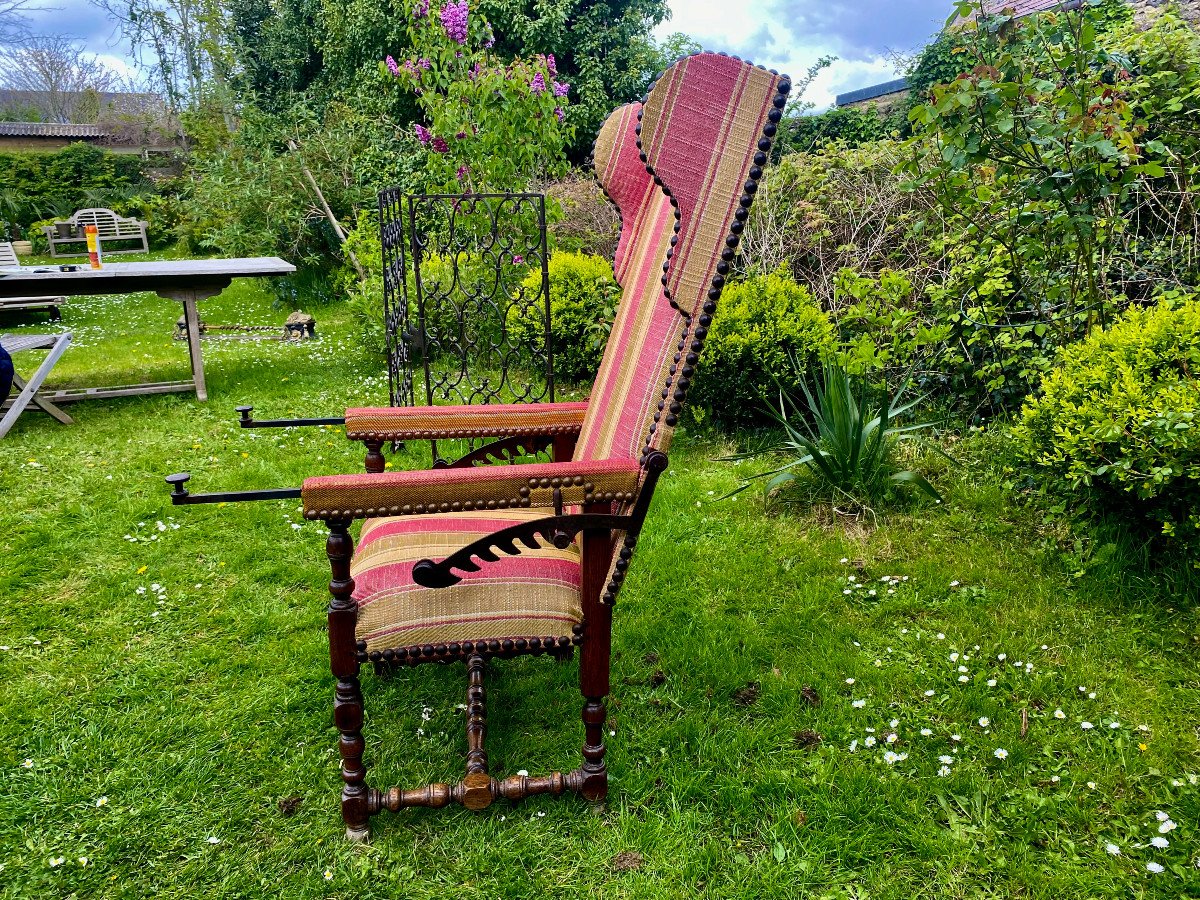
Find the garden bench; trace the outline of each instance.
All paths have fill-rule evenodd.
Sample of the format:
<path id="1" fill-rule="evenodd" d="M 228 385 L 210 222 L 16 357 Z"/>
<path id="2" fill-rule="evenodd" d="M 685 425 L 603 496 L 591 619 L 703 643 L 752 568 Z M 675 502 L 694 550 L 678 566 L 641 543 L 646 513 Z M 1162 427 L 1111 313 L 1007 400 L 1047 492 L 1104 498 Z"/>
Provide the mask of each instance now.
<path id="1" fill-rule="evenodd" d="M 17 297 L 0 299 L 0 311 L 16 309 L 45 308 L 49 310 L 53 321 L 61 318 L 59 306 L 66 301 L 64 296 L 37 296 L 35 297 Z M 11 243 L 5 242 L 0 242 L 0 268 L 13 267 L 19 267 L 20 263 Z"/>
<path id="2" fill-rule="evenodd" d="M 90 208 L 77 211 L 68 220 L 43 227 L 48 240 L 51 256 L 87 256 L 85 226 L 92 225 L 96 226 L 100 244 L 105 253 L 112 254 L 148 252 L 147 223 L 131 217 L 120 217 L 113 210 L 105 208 Z M 124 243 L 137 241 L 141 246 L 121 249 L 106 249 L 103 245 L 118 242 Z M 83 250 L 58 253 L 58 246 L 84 244 Z"/>

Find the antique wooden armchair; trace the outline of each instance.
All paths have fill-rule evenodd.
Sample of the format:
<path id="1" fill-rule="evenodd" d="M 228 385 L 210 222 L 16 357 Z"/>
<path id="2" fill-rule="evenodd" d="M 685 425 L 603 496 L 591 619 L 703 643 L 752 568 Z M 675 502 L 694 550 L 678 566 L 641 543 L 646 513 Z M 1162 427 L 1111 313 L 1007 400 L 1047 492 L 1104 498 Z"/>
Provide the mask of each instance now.
<path id="1" fill-rule="evenodd" d="M 305 516 L 328 524 L 327 553 L 332 569 L 328 623 L 343 776 L 342 811 L 350 840 L 364 840 L 372 814 L 414 806 L 441 807 L 453 802 L 481 810 L 497 799 L 573 790 L 594 801 L 607 795 L 604 740 L 612 613 L 658 478 L 667 466 L 667 450 L 791 86 L 786 78 L 727 56 L 703 53 L 679 60 L 655 82 L 644 101 L 616 109 L 600 130 L 594 154 L 597 177 L 622 216 L 614 270 L 625 290 L 589 402 L 465 407 L 347 409 L 346 435 L 367 444 L 366 474 L 308 478 L 300 491 Z M 466 777 L 458 784 L 379 790 L 366 784 L 360 666 L 371 661 L 378 667 L 465 660 L 468 676 Z M 579 646 L 584 732 L 581 767 L 548 775 L 492 777 L 484 747 L 484 662 L 524 654 L 570 655 Z M 386 442 L 464 437 L 497 439 L 448 467 L 427 471 L 384 472 L 383 446 Z M 177 504 L 235 499 L 251 494 L 188 494 L 185 475 L 170 476 Z M 552 449 L 554 462 L 489 466 L 521 449 Z M 356 550 L 349 529 L 355 519 L 365 519 Z M 253 496 L 296 496 L 291 490 Z M 242 407 L 243 425 L 257 424 Z"/>

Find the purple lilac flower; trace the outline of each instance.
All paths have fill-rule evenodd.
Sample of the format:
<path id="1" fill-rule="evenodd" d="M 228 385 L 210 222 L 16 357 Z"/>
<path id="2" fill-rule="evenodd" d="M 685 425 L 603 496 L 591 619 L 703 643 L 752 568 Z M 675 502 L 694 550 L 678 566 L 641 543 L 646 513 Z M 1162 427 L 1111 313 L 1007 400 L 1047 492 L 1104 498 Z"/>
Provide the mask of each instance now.
<path id="1" fill-rule="evenodd" d="M 556 107 L 553 111 L 559 122 L 561 125 L 565 119 L 565 114 L 564 110 L 560 107 Z"/>
<path id="2" fill-rule="evenodd" d="M 442 154 L 449 152 L 449 146 L 443 138 L 439 137 L 432 137 L 432 149 L 436 152 Z"/>
<path id="3" fill-rule="evenodd" d="M 468 73 L 468 78 L 473 81 L 476 80 L 482 71 L 481 63 L 477 61 Z"/>
<path id="4" fill-rule="evenodd" d="M 512 263 L 515 265 L 519 265 L 523 264 L 524 260 L 523 255 L 514 255 L 512 258 Z"/>
<path id="5" fill-rule="evenodd" d="M 416 64 L 417 67 L 423 70 L 427 70 L 431 68 L 431 61 L 427 58 L 422 57 L 417 59 Z"/>
<path id="6" fill-rule="evenodd" d="M 458 0 L 458 2 L 447 2 L 440 11 L 440 21 L 449 38 L 460 44 L 465 44 L 467 40 L 468 28 L 469 0 Z"/>
<path id="7" fill-rule="evenodd" d="M 414 18 L 423 18 L 428 12 L 429 4 L 429 0 L 420 0 L 414 11 Z"/>
<path id="8" fill-rule="evenodd" d="M 553 84 L 553 93 L 555 97 L 563 97 L 567 95 L 570 89 L 570 84 L 554 81 Z"/>
<path id="9" fill-rule="evenodd" d="M 456 139 L 461 140 L 466 138 L 466 132 L 460 130 L 455 135 Z"/>
<path id="10" fill-rule="evenodd" d="M 546 54 L 545 60 L 550 76 L 557 76 L 556 61 L 553 54 Z"/>
<path id="11" fill-rule="evenodd" d="M 489 37 L 484 44 L 484 49 L 489 49 L 493 47 L 495 43 L 494 37 Z"/>
<path id="12" fill-rule="evenodd" d="M 469 166 L 465 165 L 461 165 L 457 170 L 456 175 L 458 181 L 462 182 L 466 180 L 467 175 L 469 171 Z"/>
<path id="13" fill-rule="evenodd" d="M 429 143 L 432 137 L 432 136 L 429 130 L 420 124 L 415 124 L 414 129 L 417 137 L 421 144 L 425 145 Z"/>
<path id="14" fill-rule="evenodd" d="M 539 71 L 530 82 L 529 87 L 532 94 L 542 94 L 546 89 L 546 84 L 542 74 Z"/>
<path id="15" fill-rule="evenodd" d="M 386 66 L 393 76 L 399 76 L 400 72 L 400 68 L 392 56 L 388 55 L 385 60 Z"/>

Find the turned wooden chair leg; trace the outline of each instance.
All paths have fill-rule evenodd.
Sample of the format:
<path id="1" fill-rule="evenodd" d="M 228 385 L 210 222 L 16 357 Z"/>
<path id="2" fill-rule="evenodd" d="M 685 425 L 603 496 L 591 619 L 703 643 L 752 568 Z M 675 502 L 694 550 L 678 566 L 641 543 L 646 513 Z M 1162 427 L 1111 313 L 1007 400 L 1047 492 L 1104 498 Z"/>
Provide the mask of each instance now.
<path id="1" fill-rule="evenodd" d="M 578 790 L 586 798 L 593 801 L 603 800 L 607 796 L 608 782 L 605 761 L 606 749 L 603 738 L 606 713 L 604 699 L 609 692 L 612 608 L 599 601 L 612 555 L 612 541 L 608 531 L 582 533 L 583 577 L 582 591 L 584 618 L 584 628 L 580 651 L 580 689 L 585 701 L 582 710 L 585 738 L 582 750 L 584 761 L 579 773 L 582 777 Z"/>
<path id="2" fill-rule="evenodd" d="M 362 759 L 365 745 L 361 731 L 364 719 L 363 700 L 359 680 L 359 665 L 355 634 L 357 607 L 352 598 L 354 583 L 350 575 L 350 562 L 353 550 L 353 541 L 349 534 L 350 520 L 333 520 L 328 523 L 330 532 L 327 542 L 327 551 L 332 573 L 330 585 L 331 600 L 328 612 L 328 624 L 331 670 L 336 680 L 334 711 L 335 724 L 340 733 L 341 772 L 343 781 L 342 812 L 348 840 L 359 842 L 367 840 L 369 833 L 369 793 L 365 781 L 366 771 Z"/>
<path id="3" fill-rule="evenodd" d="M 369 473 L 381 473 L 385 471 L 386 467 L 386 460 L 382 451 L 384 440 L 368 440 L 364 442 L 367 451 L 364 459 L 365 471 Z"/>

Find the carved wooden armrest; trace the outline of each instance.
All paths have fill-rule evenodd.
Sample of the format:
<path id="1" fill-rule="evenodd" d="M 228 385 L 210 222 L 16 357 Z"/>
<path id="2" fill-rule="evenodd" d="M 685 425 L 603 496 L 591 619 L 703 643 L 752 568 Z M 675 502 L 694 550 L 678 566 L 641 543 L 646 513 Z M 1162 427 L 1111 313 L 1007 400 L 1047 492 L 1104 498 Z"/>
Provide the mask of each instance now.
<path id="1" fill-rule="evenodd" d="M 529 507 L 547 507 L 561 513 L 564 506 L 633 501 L 643 469 L 632 460 L 604 460 L 503 466 L 492 468 L 472 468 L 313 477 L 304 481 L 301 494 L 305 518 L 329 520 Z"/>
<path id="2" fill-rule="evenodd" d="M 581 403 L 505 404 L 474 406 L 351 408 L 345 412 L 346 436 L 352 440 L 397 441 L 428 439 L 479 438 L 503 436 L 543 436 L 578 435 L 589 404 Z"/>

